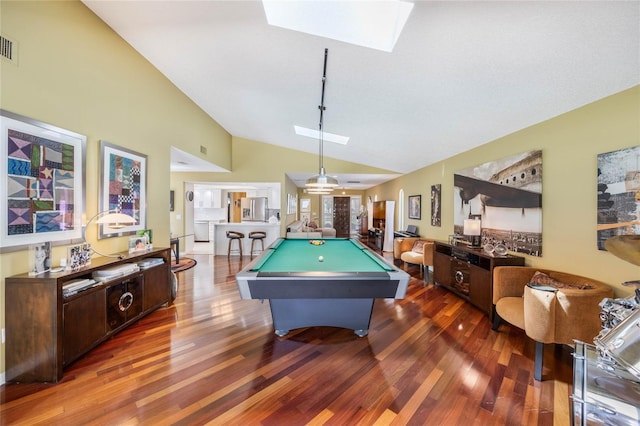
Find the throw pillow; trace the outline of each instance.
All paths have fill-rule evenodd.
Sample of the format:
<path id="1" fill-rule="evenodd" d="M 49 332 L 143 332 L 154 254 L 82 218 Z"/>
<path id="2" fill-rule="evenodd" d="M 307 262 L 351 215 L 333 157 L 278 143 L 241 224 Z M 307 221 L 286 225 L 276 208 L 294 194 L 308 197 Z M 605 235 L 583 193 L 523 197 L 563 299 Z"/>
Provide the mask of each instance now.
<path id="1" fill-rule="evenodd" d="M 420 240 L 416 240 L 418 241 L 415 241 L 413 246 L 411 250 L 412 252 L 422 254 L 425 242 Z"/>
<path id="2" fill-rule="evenodd" d="M 587 283 L 581 284 L 568 283 L 564 283 L 553 278 L 546 274 L 539 271 L 536 272 L 529 282 L 529 286 L 533 288 L 547 287 L 551 287 L 557 289 L 567 288 L 578 289 L 591 289 L 595 287 Z"/>
<path id="3" fill-rule="evenodd" d="M 313 221 L 311 221 L 310 223 L 309 221 L 308 227 L 312 229 L 316 229 L 317 228 L 317 224 Z"/>

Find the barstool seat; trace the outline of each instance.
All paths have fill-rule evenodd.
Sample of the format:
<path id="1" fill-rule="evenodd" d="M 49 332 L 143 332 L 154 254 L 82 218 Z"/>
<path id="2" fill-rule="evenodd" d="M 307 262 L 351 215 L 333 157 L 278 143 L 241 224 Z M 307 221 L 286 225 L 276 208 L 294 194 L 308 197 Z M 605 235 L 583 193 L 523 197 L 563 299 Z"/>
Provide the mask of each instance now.
<path id="1" fill-rule="evenodd" d="M 249 233 L 249 237 L 251 240 L 251 250 L 250 254 L 251 258 L 253 257 L 254 253 L 256 253 L 254 249 L 254 244 L 256 240 L 260 242 L 261 246 L 261 250 L 257 253 L 260 253 L 264 251 L 264 238 L 266 238 L 266 232 L 262 231 L 253 231 Z"/>
<path id="2" fill-rule="evenodd" d="M 232 251 L 237 252 L 239 252 L 240 257 L 242 257 L 243 256 L 242 251 L 242 243 L 241 239 L 242 239 L 246 236 L 242 233 L 237 231 L 226 231 L 226 235 L 228 239 L 228 257 L 229 257 Z M 232 245 L 233 241 L 237 241 L 238 246 L 238 250 L 232 250 Z"/>

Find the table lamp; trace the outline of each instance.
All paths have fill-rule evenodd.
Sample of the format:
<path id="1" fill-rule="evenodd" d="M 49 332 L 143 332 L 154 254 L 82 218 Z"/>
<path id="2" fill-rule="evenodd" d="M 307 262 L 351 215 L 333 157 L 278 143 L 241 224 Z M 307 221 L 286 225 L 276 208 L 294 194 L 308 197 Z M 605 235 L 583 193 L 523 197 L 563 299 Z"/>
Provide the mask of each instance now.
<path id="1" fill-rule="evenodd" d="M 471 237 L 471 242 L 473 247 L 479 247 L 481 238 L 480 239 L 481 233 L 481 220 L 477 219 L 465 219 L 464 222 L 463 234 L 467 236 Z"/>
<path id="2" fill-rule="evenodd" d="M 107 210 L 98 213 L 87 221 L 83 229 L 82 236 L 84 241 L 88 242 L 86 238 L 86 230 L 90 224 L 94 221 L 99 225 L 107 225 L 113 229 L 120 229 L 137 223 L 136 219 L 129 215 L 119 212 L 119 210 Z M 112 257 L 121 259 L 125 257 L 121 255 L 109 255 L 98 252 L 92 245 L 91 248 L 93 252 L 99 255 L 107 257 Z"/>

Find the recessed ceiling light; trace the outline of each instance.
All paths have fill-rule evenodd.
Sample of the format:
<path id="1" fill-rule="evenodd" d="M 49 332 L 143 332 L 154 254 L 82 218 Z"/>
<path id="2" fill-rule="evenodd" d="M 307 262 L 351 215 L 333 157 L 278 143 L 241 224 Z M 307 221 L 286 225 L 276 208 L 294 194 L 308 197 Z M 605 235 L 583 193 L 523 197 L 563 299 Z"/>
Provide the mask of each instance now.
<path id="1" fill-rule="evenodd" d="M 399 0 L 371 1 L 298 1 L 262 0 L 268 24 L 276 26 L 379 50 L 391 52 L 413 8 L 413 3 Z"/>
<path id="2" fill-rule="evenodd" d="M 316 140 L 320 137 L 319 130 L 316 130 L 295 125 L 294 124 L 294 128 L 297 135 L 305 136 Z M 349 137 L 330 133 L 323 131 L 323 141 L 333 142 L 339 144 L 346 145 L 349 140 Z"/>

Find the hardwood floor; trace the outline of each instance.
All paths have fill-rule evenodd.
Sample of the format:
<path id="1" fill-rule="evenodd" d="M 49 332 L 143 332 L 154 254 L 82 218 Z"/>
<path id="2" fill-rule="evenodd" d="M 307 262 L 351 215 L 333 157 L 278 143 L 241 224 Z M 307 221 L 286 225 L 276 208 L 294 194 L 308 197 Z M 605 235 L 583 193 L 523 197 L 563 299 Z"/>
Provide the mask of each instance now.
<path id="1" fill-rule="evenodd" d="M 156 311 L 97 348 L 67 368 L 60 384 L 10 384 L 0 387 L 0 424 L 126 425 L 130 424 L 177 425 L 219 424 L 234 425 L 569 425 L 569 396 L 571 392 L 572 362 L 568 348 L 545 351 L 544 382 L 533 381 L 533 343 L 521 331 L 504 324 L 494 333 L 488 318 L 469 304 L 441 288 L 423 284 L 417 267 L 407 269 L 413 276 L 405 300 L 376 300 L 369 335 L 360 339 L 351 330 L 322 327 L 295 330 L 283 338 L 274 336 L 268 302 L 239 299 L 234 274 L 242 268 L 241 261 L 220 256 L 192 255 L 198 262 L 196 267 L 178 274 L 180 286 L 174 305 Z"/>

